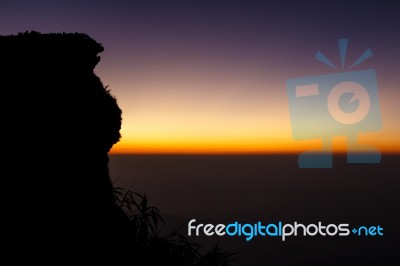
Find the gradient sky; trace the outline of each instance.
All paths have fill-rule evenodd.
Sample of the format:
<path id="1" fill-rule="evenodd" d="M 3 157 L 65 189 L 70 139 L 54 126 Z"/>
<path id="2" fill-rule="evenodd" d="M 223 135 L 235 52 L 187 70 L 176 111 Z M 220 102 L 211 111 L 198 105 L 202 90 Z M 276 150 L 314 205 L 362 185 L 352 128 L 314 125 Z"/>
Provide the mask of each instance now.
<path id="1" fill-rule="evenodd" d="M 370 133 L 361 133 L 360 137 L 364 142 L 373 144 L 385 151 L 400 152 L 400 88 L 400 50 L 400 6 L 394 1 L 148 1 L 49 1 L 0 1 L 0 35 L 6 35 L 31 30 L 43 32 L 84 32 L 104 45 L 105 50 L 101 55 L 101 60 L 95 71 L 116 97 L 123 112 L 122 140 L 112 148 L 112 153 L 198 153 L 283 152 L 304 150 L 319 145 L 319 140 L 295 141 L 292 136 L 288 100 L 286 93 L 286 79 L 335 73 L 348 70 L 348 68 L 334 70 L 313 58 L 319 49 L 339 66 L 340 60 L 337 38 L 349 38 L 347 62 L 354 62 L 367 48 L 371 48 L 374 56 L 358 66 L 353 70 L 376 69 L 383 126 L 381 131 Z M 345 138 L 340 136 L 334 139 L 335 149 L 342 150 L 345 144 Z"/>

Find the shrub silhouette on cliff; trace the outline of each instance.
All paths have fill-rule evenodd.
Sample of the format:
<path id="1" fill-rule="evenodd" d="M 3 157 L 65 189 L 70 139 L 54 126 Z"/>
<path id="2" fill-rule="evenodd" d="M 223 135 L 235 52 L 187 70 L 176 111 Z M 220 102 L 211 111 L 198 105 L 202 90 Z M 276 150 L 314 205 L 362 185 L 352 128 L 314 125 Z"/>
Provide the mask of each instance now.
<path id="1" fill-rule="evenodd" d="M 83 33 L 42 33 L 31 31 L 14 35 L 0 36 L 0 84 L 3 103 L 1 107 L 2 148 L 3 158 L 0 163 L 2 173 L 0 200 L 1 223 L 0 232 L 0 259 L 18 265 L 25 262 L 56 265 L 64 264 L 109 265 L 119 265 L 131 263 L 135 265 L 153 265 L 147 262 L 157 260 L 158 265 L 168 265 L 167 261 L 177 265 L 194 265 L 207 258 L 198 256 L 193 245 L 181 236 L 165 238 L 156 236 L 157 222 L 163 220 L 157 210 L 148 207 L 146 197 L 142 197 L 139 205 L 132 205 L 133 195 L 126 194 L 124 199 L 116 196 L 108 171 L 108 151 L 120 140 L 121 112 L 116 99 L 95 74 L 94 69 L 101 58 L 97 55 L 104 50 L 102 45 Z M 141 212 L 139 216 L 131 216 L 126 206 L 134 206 Z M 215 262 L 227 261 L 220 256 Z M 179 257 L 184 263 L 176 263 Z"/>

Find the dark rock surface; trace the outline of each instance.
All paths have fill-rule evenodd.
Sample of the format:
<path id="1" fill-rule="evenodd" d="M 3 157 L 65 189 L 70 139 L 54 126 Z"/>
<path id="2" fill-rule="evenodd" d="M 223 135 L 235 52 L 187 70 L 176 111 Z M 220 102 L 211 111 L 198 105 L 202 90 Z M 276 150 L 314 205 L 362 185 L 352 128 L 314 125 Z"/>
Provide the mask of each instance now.
<path id="1" fill-rule="evenodd" d="M 1 106 L 2 156 L 1 165 L 2 173 L 0 206 L 1 210 L 0 251 L 3 255 L 0 260 L 10 258 L 12 262 L 49 262 L 53 265 L 59 265 L 63 262 L 91 265 L 113 264 L 120 258 L 127 241 L 124 232 L 125 217 L 115 205 L 112 186 L 108 170 L 108 153 L 111 148 L 120 138 L 121 112 L 116 99 L 102 83 L 99 77 L 93 71 L 100 59 L 98 55 L 103 51 L 102 45 L 85 34 L 79 33 L 51 33 L 45 34 L 31 31 L 7 36 L 0 36 L 0 66 Z"/>

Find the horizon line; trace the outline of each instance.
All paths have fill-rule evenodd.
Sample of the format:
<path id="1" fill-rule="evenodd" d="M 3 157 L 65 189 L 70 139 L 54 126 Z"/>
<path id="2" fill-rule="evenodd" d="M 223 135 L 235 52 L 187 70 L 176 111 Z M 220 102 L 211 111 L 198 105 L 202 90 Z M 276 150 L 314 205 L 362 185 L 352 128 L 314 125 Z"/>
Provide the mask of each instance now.
<path id="1" fill-rule="evenodd" d="M 172 152 L 162 151 L 160 152 L 109 152 L 108 155 L 134 155 L 153 156 L 151 155 L 158 156 L 162 155 L 191 156 L 201 155 L 210 156 L 230 156 L 230 155 L 234 156 L 236 155 L 240 156 L 242 155 L 247 156 L 255 155 L 253 156 L 260 155 L 300 155 L 303 151 L 296 152 L 294 151 L 263 151 L 245 152 L 241 151 L 233 152 L 205 152 L 207 151 L 201 152 L 178 152 L 180 151 Z M 381 151 L 381 155 L 400 155 L 400 151 Z M 347 155 L 347 151 L 333 151 L 332 154 L 335 155 Z M 369 154 L 364 152 L 357 152 L 363 154 Z"/>

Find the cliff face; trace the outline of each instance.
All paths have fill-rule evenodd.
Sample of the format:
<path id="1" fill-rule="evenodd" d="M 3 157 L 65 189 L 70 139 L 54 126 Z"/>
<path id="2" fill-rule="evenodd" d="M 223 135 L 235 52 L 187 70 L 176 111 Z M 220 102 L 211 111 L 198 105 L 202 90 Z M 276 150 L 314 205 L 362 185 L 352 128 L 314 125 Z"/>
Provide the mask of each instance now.
<path id="1" fill-rule="evenodd" d="M 47 258 L 50 252 L 69 258 L 105 261 L 106 257 L 114 256 L 113 250 L 117 242 L 122 244 L 123 232 L 117 230 L 123 228 L 124 218 L 114 204 L 114 198 L 108 170 L 108 151 L 120 139 L 121 113 L 116 100 L 104 86 L 93 70 L 100 59 L 98 55 L 103 51 L 103 46 L 85 34 L 75 33 L 57 33 L 43 34 L 36 32 L 28 32 L 7 36 L 0 36 L 0 84 L 2 97 L 1 114 L 2 142 L 1 149 L 3 156 L 1 163 L 2 174 L 1 189 L 1 225 L 0 246 L 1 252 L 23 254 L 29 253 L 40 259 Z"/>

